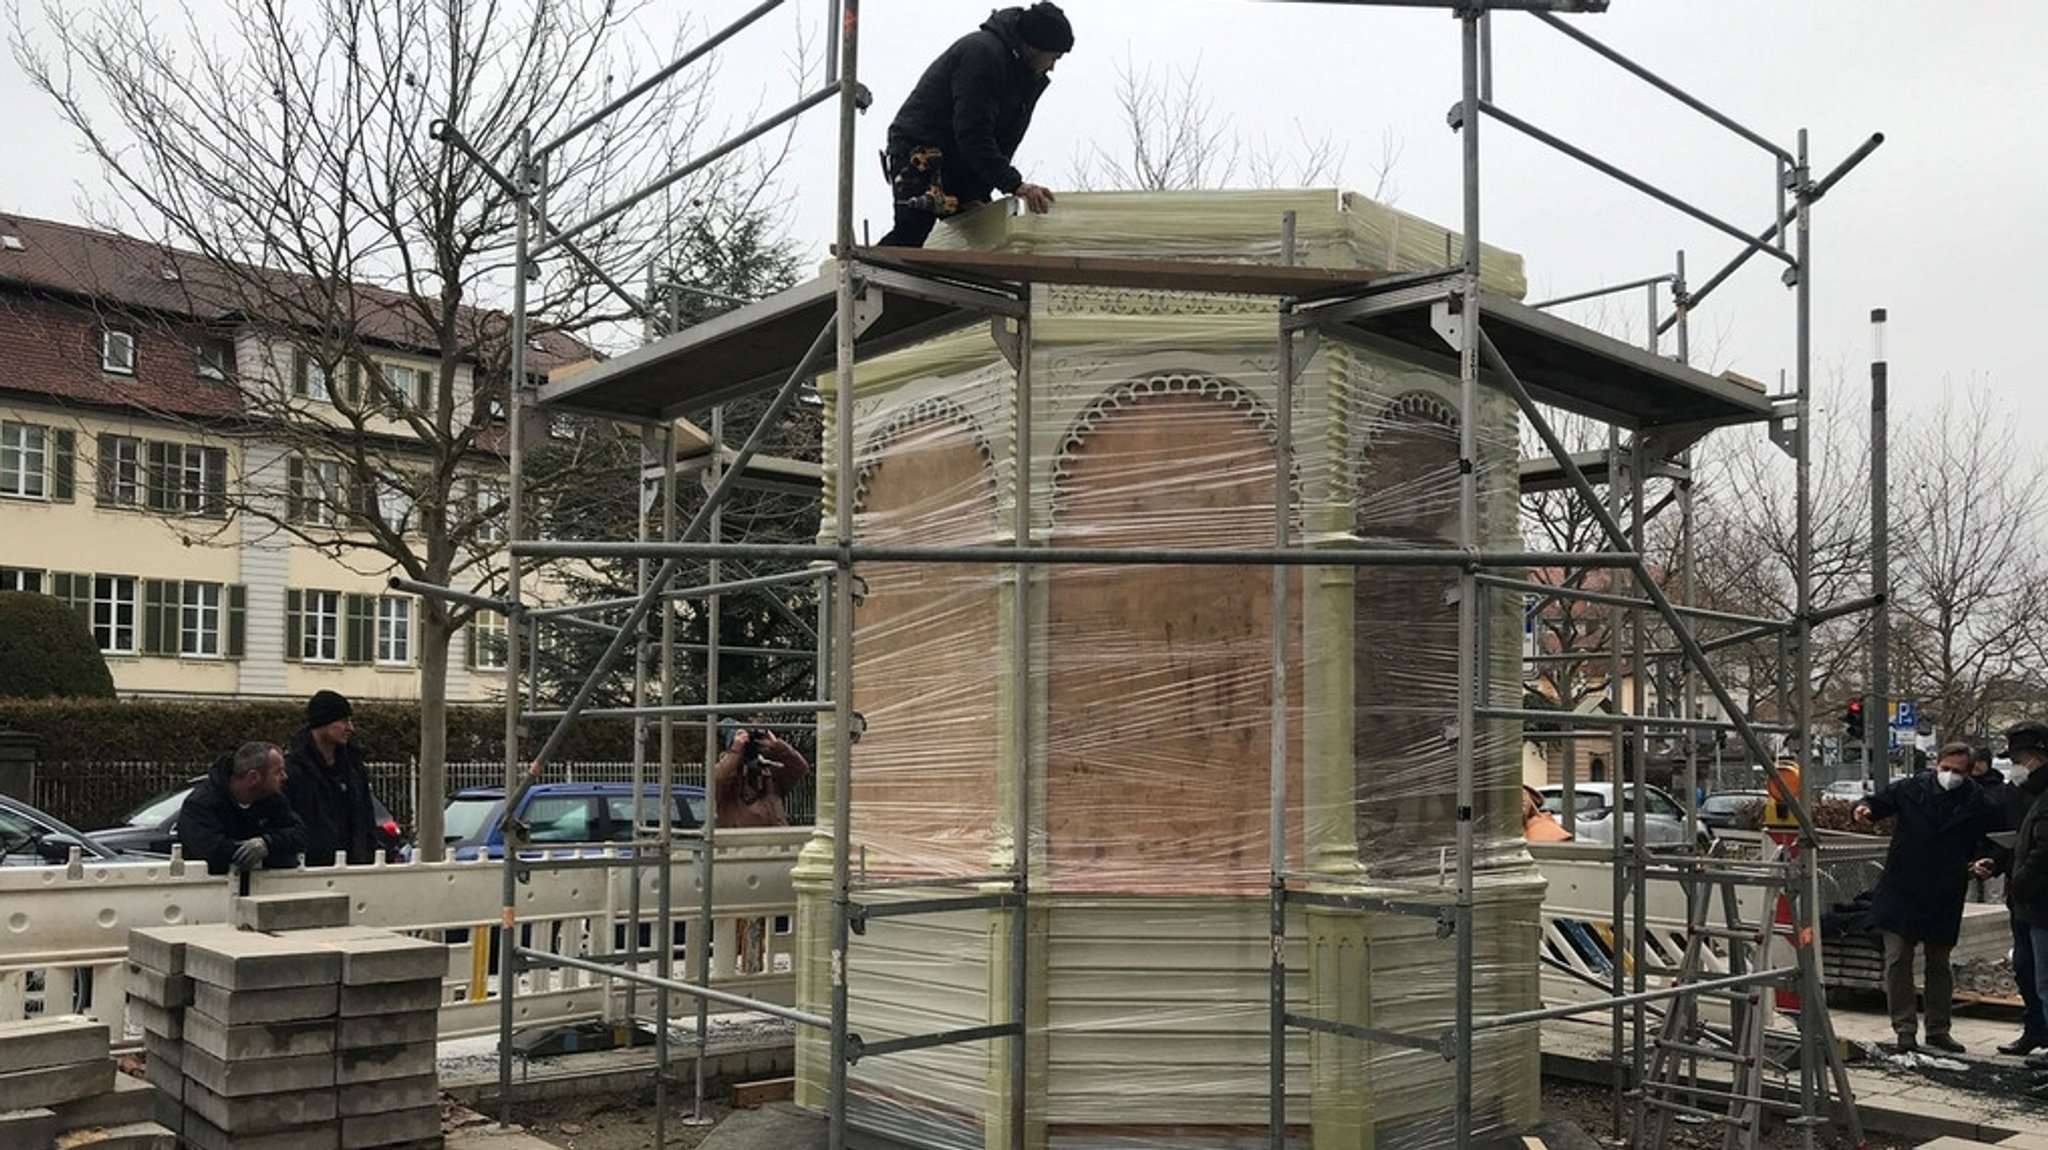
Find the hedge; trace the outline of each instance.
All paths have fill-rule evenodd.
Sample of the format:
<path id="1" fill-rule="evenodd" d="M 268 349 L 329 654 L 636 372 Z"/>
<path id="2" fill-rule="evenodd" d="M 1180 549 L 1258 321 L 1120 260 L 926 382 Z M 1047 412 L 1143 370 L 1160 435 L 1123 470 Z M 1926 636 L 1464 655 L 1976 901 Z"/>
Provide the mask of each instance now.
<path id="1" fill-rule="evenodd" d="M 89 627 L 72 610 L 54 598 L 31 592 L 0 592 L 0 699 L 78 698 L 112 699 L 115 694 L 114 681 Z"/>

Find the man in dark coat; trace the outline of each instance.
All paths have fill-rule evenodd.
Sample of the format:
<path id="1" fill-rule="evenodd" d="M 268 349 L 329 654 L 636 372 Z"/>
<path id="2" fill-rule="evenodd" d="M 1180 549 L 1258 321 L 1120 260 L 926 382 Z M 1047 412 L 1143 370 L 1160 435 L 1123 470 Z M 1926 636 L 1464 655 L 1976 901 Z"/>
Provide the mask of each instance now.
<path id="1" fill-rule="evenodd" d="M 2003 812 L 1970 777 L 1971 747 L 1957 742 L 1940 749 L 1935 771 L 1918 773 L 1866 798 L 1854 808 L 1854 818 L 1863 823 L 1897 817 L 1884 869 L 1873 898 L 1871 915 L 1883 938 L 1886 994 L 1898 1050 L 1914 1049 L 1918 1030 L 1913 971 L 1915 949 L 1925 949 L 1927 1045 L 1958 1054 L 1965 1048 L 1950 1034 L 1953 984 L 1950 955 L 1959 935 L 1962 913 L 1981 838 L 1999 825 Z"/>
<path id="2" fill-rule="evenodd" d="M 955 42 L 927 68 L 888 128 L 885 162 L 895 207 L 892 230 L 879 242 L 883 246 L 921 247 L 939 218 L 990 200 L 990 190 L 1020 197 L 1032 213 L 1046 213 L 1056 198 L 1048 188 L 1024 180 L 1012 162 L 1055 65 L 1074 45 L 1072 28 L 1063 12 L 1053 3 L 1039 2 L 1028 7 L 997 10 L 976 31 Z"/>
<path id="3" fill-rule="evenodd" d="M 2026 1055 L 2048 1047 L 2048 1004 L 2042 995 L 2039 974 L 2042 957 L 2035 952 L 2032 926 L 2013 897 L 2012 881 L 2009 877 L 2005 894 L 2013 937 L 2012 958 L 2014 978 L 2023 1001 L 2022 1032 L 2016 1039 L 1997 1048 L 2001 1054 Z M 2003 801 L 2004 829 L 2015 830 L 2025 827 L 2027 818 L 2043 792 L 2048 790 L 2048 724 L 2030 721 L 2017 724 L 2006 732 L 2007 752 L 2013 765 L 2000 794 Z M 1998 874 L 2012 875 L 2018 860 L 2016 850 L 1990 842 L 1986 855 L 1973 866 L 1973 872 L 1986 879 Z"/>
<path id="4" fill-rule="evenodd" d="M 353 745 L 354 727 L 351 702 L 335 691 L 322 690 L 310 698 L 307 708 L 307 726 L 292 737 L 285 751 L 287 771 L 284 794 L 307 826 L 306 858 L 307 865 L 366 864 L 373 861 L 377 843 L 377 826 L 369 783 L 359 750 Z"/>
<path id="5" fill-rule="evenodd" d="M 177 825 L 185 857 L 205 862 L 210 873 L 296 866 L 306 843 L 305 826 L 281 793 L 286 773 L 284 759 L 274 743 L 250 742 L 214 763 L 207 778 L 194 788 L 181 808 Z"/>

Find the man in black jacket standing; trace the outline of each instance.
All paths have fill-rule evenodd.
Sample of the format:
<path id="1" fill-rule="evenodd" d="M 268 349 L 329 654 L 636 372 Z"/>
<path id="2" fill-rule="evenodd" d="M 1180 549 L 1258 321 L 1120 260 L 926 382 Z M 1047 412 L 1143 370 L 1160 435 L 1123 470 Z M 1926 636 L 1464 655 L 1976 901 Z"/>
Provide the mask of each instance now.
<path id="1" fill-rule="evenodd" d="M 1954 1054 L 1965 1049 L 1951 1034 L 1953 983 L 1950 954 L 1958 938 L 1968 888 L 1981 839 L 2002 824 L 2002 811 L 1970 776 L 1972 750 L 1968 744 L 1952 743 L 1940 749 L 1935 771 L 1923 771 L 1875 793 L 1854 807 L 1854 818 L 1862 824 L 1897 816 L 1883 872 L 1872 899 L 1871 918 L 1883 937 L 1886 996 L 1899 1051 L 1914 1049 L 1918 1027 L 1913 972 L 1914 950 L 1925 949 L 1926 1045 Z"/>
<path id="2" fill-rule="evenodd" d="M 2036 954 L 2032 922 L 2014 895 L 2014 879 L 2008 878 L 2005 897 L 2013 936 L 2012 961 L 2014 978 L 2023 1001 L 2023 1030 L 2016 1039 L 1997 1048 L 2001 1054 L 2026 1055 L 2048 1047 L 2048 1015 L 2040 989 L 2041 956 Z M 2006 732 L 2007 752 L 2013 766 L 2002 793 L 2006 829 L 2017 831 L 2027 826 L 2027 819 L 2043 792 L 2048 790 L 2048 724 L 2030 721 L 2017 724 Z M 2020 860 L 2017 851 L 1994 844 L 1973 867 L 1973 873 L 1985 879 L 1998 874 L 2013 875 Z"/>
<path id="3" fill-rule="evenodd" d="M 1056 198 L 1048 188 L 1024 180 L 1012 161 L 1057 61 L 1073 48 L 1074 34 L 1065 14 L 1054 4 L 1043 0 L 1028 7 L 997 10 L 973 33 L 958 40 L 927 68 L 888 128 L 885 164 L 895 206 L 893 228 L 880 242 L 881 246 L 921 247 L 938 219 L 991 199 L 990 190 L 1020 197 L 1032 213 L 1046 213 Z"/>
<path id="4" fill-rule="evenodd" d="M 192 791 L 181 808 L 177 828 L 186 858 L 205 862 L 211 874 L 296 866 L 306 842 L 305 826 L 281 793 L 287 773 L 283 758 L 275 744 L 251 741 L 213 764 L 209 776 Z"/>
<path id="5" fill-rule="evenodd" d="M 354 726 L 350 701 L 335 691 L 321 690 L 307 704 L 307 726 L 293 736 L 286 750 L 285 795 L 306 825 L 307 839 L 305 855 L 307 865 L 365 864 L 373 862 L 377 832 L 369 781 L 359 751 L 353 744 Z"/>

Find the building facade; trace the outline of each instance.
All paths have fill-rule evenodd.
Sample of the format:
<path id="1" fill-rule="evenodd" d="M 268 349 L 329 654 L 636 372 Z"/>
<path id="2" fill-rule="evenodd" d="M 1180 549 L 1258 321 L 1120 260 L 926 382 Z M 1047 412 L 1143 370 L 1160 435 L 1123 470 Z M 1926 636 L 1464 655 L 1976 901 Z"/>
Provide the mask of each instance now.
<path id="1" fill-rule="evenodd" d="M 409 418 L 433 407 L 439 354 L 399 338 L 362 338 L 346 362 L 324 363 L 270 323 L 194 305 L 175 255 L 149 243 L 71 225 L 0 215 L 0 589 L 48 594 L 69 603 L 92 629 L 122 696 L 303 697 L 326 687 L 360 699 L 418 697 L 422 604 L 387 585 L 397 567 L 388 556 L 361 546 L 380 526 L 402 538 L 417 530 L 420 507 L 403 482 L 364 483 L 342 458 L 374 454 L 377 473 L 401 476 L 433 465 Z M 503 618 L 492 615 L 454 635 L 447 693 L 451 701 L 494 699 L 501 692 Z M 502 489 L 502 458 L 485 446 L 462 458 L 462 488 L 475 511 Z M 496 409 L 475 399 L 475 364 L 461 363 L 450 374 L 457 412 Z M 362 406 L 374 397 L 375 414 L 330 419 L 338 397 Z M 334 425 L 333 442 L 314 447 L 324 420 Z M 496 537 L 489 523 L 472 530 L 487 546 Z M 365 366 L 379 373 L 380 387 L 364 387 Z M 501 430 L 475 436 L 484 446 L 502 440 Z"/>

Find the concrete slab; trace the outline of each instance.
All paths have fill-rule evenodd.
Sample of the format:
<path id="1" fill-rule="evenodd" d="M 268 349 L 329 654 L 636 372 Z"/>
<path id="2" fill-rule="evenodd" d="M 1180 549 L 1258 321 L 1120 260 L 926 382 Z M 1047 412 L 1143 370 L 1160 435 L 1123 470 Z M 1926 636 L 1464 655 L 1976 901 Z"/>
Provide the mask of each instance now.
<path id="1" fill-rule="evenodd" d="M 162 1097 L 174 1103 L 181 1103 L 184 1089 L 184 1075 L 177 1065 L 168 1061 L 151 1058 L 144 1065 L 144 1081 Z M 161 1109 L 153 1107 L 151 1115 L 161 1122 Z"/>
<path id="2" fill-rule="evenodd" d="M 145 1031 L 143 1038 L 143 1044 L 146 1057 L 145 1070 L 152 1066 L 162 1066 L 176 1072 L 184 1060 L 185 1048 L 181 1039 L 173 1039 Z"/>
<path id="3" fill-rule="evenodd" d="M 401 1046 L 348 1049 L 338 1051 L 334 1056 L 336 1085 L 345 1086 L 367 1082 L 416 1077 L 436 1072 L 436 1048 L 429 1044 L 413 1044 Z"/>
<path id="4" fill-rule="evenodd" d="M 391 1110 L 379 1114 L 342 1118 L 341 1123 L 341 1150 L 356 1150 L 437 1137 L 440 1133 L 440 1113 L 438 1105 L 430 1105 L 401 1110 Z"/>
<path id="5" fill-rule="evenodd" d="M 182 1136 L 189 1150 L 339 1150 L 340 1132 L 336 1123 L 263 1133 L 230 1135 L 197 1113 L 186 1111 Z"/>
<path id="6" fill-rule="evenodd" d="M 433 1045 L 438 1033 L 438 1013 L 433 1011 L 384 1014 L 340 1019 L 337 1025 L 336 1043 L 337 1049 L 349 1049 L 422 1043 Z"/>
<path id="7" fill-rule="evenodd" d="M 776 1147 L 780 1150 L 827 1150 L 828 1130 L 824 1117 L 798 1109 L 793 1103 L 779 1102 L 756 1109 L 735 1111 L 722 1121 L 699 1145 L 699 1150 L 757 1150 L 761 1147 Z"/>
<path id="8" fill-rule="evenodd" d="M 186 949 L 191 941 L 230 938 L 236 933 L 233 927 L 223 924 L 196 924 L 133 929 L 129 933 L 128 956 L 131 963 L 150 968 L 166 975 L 184 974 Z"/>
<path id="9" fill-rule="evenodd" d="M 333 984 L 340 978 L 340 955 L 313 942 L 300 941 L 304 934 L 271 935 L 255 932 L 230 930 L 227 937 L 188 941 L 185 957 L 186 972 L 197 980 L 235 991 L 267 990 L 288 987 Z"/>
<path id="10" fill-rule="evenodd" d="M 129 962 L 125 987 L 130 998 L 144 1001 L 165 1009 L 179 1009 L 191 1003 L 192 985 L 190 977 L 184 974 L 167 974 L 145 965 Z"/>
<path id="11" fill-rule="evenodd" d="M 152 1121 L 154 1116 L 153 1100 L 156 1090 L 149 1082 L 126 1073 L 116 1073 L 112 1089 L 106 1093 L 63 1104 L 53 1108 L 58 1117 L 59 1129 L 71 1130 L 87 1127 L 113 1127 Z"/>
<path id="12" fill-rule="evenodd" d="M 315 1124 L 330 1124 L 336 1119 L 336 1096 L 333 1088 L 296 1090 L 230 1097 L 217 1094 L 195 1081 L 187 1081 L 184 1106 L 224 1132 L 236 1135 L 282 1130 Z"/>
<path id="13" fill-rule="evenodd" d="M 1943 1136 L 1920 1144 L 1915 1150 L 1992 1150 L 1992 1144 L 1955 1136 Z"/>
<path id="14" fill-rule="evenodd" d="M 518 1126 L 500 1126 L 494 1123 L 489 1125 L 465 1127 L 448 1134 L 446 1138 L 446 1150 L 555 1150 L 553 1144 L 543 1141 Z"/>
<path id="15" fill-rule="evenodd" d="M 239 929 L 268 932 L 349 926 L 350 900 L 346 894 L 318 892 L 243 896 L 232 899 L 231 920 Z"/>
<path id="16" fill-rule="evenodd" d="M 230 1062 L 242 1059 L 330 1053 L 335 1049 L 335 1023 L 331 1020 L 263 1023 L 233 1026 L 224 1025 L 209 1016 L 194 1010 L 185 1014 L 185 1039 L 187 1046 Z"/>
<path id="17" fill-rule="evenodd" d="M 130 1020 L 141 1027 L 146 1036 L 152 1034 L 174 1041 L 182 1041 L 184 1030 L 184 1008 L 166 1009 L 139 998 L 130 998 L 127 1003 L 127 1010 Z"/>
<path id="18" fill-rule="evenodd" d="M 336 1013 L 340 988 L 333 984 L 234 992 L 208 982 L 195 982 L 191 1005 L 193 1010 L 227 1026 L 274 1022 L 286 1022 L 331 1019 Z"/>
<path id="19" fill-rule="evenodd" d="M 109 1030 L 105 1024 L 81 1015 L 65 1015 L 0 1023 L 0 1074 L 107 1059 L 109 1055 Z"/>
<path id="20" fill-rule="evenodd" d="M 444 1000 L 442 979 L 436 977 L 409 981 L 340 986 L 339 1013 L 344 1018 L 422 1010 L 436 1011 Z"/>
<path id="21" fill-rule="evenodd" d="M 49 1108 L 30 1108 L 4 1112 L 0 1112 L 0 1145 L 21 1150 L 53 1150 L 54 1140 L 59 1127 L 55 1113 Z"/>
<path id="22" fill-rule="evenodd" d="M 437 1074 L 417 1076 L 353 1084 L 338 1088 L 337 1110 L 344 1118 L 370 1115 L 390 1110 L 405 1110 L 438 1104 L 439 1085 Z"/>
<path id="23" fill-rule="evenodd" d="M 335 928 L 297 932 L 289 937 L 321 943 L 340 955 L 341 967 L 340 983 L 350 986 L 439 979 L 448 972 L 448 947 L 444 944 L 368 928 Z"/>
<path id="24" fill-rule="evenodd" d="M 177 1150 L 177 1137 L 170 1129 L 155 1122 L 149 1121 L 109 1127 L 96 1127 L 72 1132 L 64 1136 L 60 1150 Z"/>
<path id="25" fill-rule="evenodd" d="M 216 1095 L 234 1097 L 299 1090 L 331 1089 L 334 1085 L 334 1062 L 332 1054 L 322 1053 L 285 1057 L 228 1061 L 196 1049 L 187 1052 L 182 1078 L 201 1084 Z"/>
<path id="26" fill-rule="evenodd" d="M 23 1109 L 48 1108 L 111 1091 L 114 1065 L 110 1059 L 103 1057 L 92 1061 L 0 1074 L 0 1112 Z"/>
<path id="27" fill-rule="evenodd" d="M 2010 1136 L 1998 1142 L 1997 1145 L 2005 1150 L 2048 1150 L 2048 1132 L 2040 1133 L 2021 1132 Z M 2044 1125 L 2048 1125 L 2048 1118 L 2044 1118 Z"/>
<path id="28" fill-rule="evenodd" d="M 165 1093 L 159 1092 L 154 1099 L 154 1121 L 176 1135 L 183 1131 L 185 1120 L 185 1111 L 180 1100 L 172 1098 Z"/>

